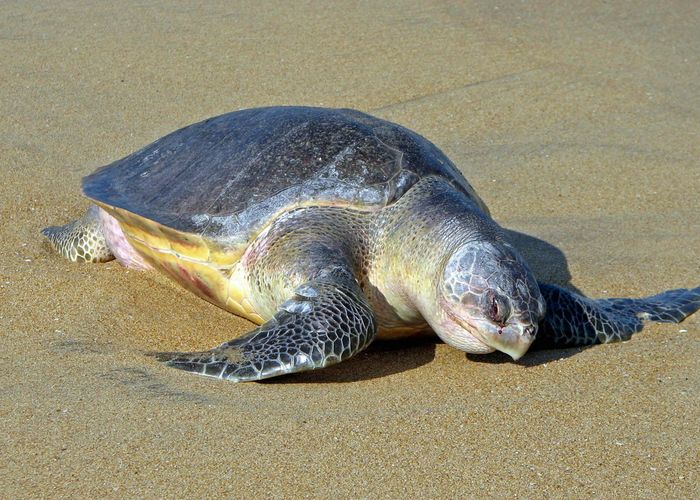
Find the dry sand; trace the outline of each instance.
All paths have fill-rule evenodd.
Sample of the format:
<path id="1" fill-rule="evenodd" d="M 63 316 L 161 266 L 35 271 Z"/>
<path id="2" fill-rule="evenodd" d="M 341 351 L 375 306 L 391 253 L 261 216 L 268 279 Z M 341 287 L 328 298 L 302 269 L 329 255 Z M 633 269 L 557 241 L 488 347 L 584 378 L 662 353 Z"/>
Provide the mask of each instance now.
<path id="1" fill-rule="evenodd" d="M 336 368 L 270 382 L 237 385 L 194 376 L 157 365 L 144 351 L 207 348 L 249 329 L 251 325 L 188 294 L 154 273 L 129 272 L 117 265 L 73 265 L 56 256 L 38 234 L 41 227 L 78 217 L 88 204 L 79 194 L 80 177 L 185 124 L 235 109 L 269 104 L 300 104 L 354 107 L 409 126 L 433 140 L 460 166 L 503 225 L 539 239 L 519 238 L 541 277 L 574 286 L 592 296 L 636 296 L 700 284 L 700 10 L 695 2 L 373 2 L 295 3 L 225 2 L 78 2 L 63 0 L 52 2 L 3 2 L 0 6 L 0 310 L 1 405 L 0 496 L 210 496 L 254 494 L 262 496 L 459 496 L 700 497 L 700 314 L 681 325 L 652 325 L 628 342 L 588 349 L 532 353 L 517 364 L 500 355 L 469 356 L 436 342 L 383 344 Z"/>

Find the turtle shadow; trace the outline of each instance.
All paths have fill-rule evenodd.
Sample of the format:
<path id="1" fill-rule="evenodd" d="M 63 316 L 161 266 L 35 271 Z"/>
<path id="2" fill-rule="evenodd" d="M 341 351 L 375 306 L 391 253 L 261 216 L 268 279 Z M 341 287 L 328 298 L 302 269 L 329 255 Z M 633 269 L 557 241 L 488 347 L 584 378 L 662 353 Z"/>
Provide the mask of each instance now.
<path id="1" fill-rule="evenodd" d="M 499 352 L 495 352 L 487 354 L 473 354 L 465 353 L 465 357 L 472 362 L 488 364 L 516 364 L 527 367 L 532 367 L 542 365 L 575 356 L 591 346 L 573 348 L 557 349 L 530 350 L 520 359 L 516 361 L 506 354 Z"/>
<path id="2" fill-rule="evenodd" d="M 323 369 L 295 374 L 291 376 L 278 377 L 259 381 L 264 384 L 331 383 L 348 383 L 375 379 L 412 370 L 429 363 L 434 360 L 436 344 L 440 341 L 437 337 L 422 337 L 399 340 L 377 340 L 366 350 L 346 361 Z"/>
<path id="3" fill-rule="evenodd" d="M 541 239 L 514 230 L 504 229 L 507 239 L 518 251 L 523 257 L 539 282 L 557 284 L 578 294 L 584 294 L 571 283 L 571 277 L 566 256 L 559 248 Z"/>

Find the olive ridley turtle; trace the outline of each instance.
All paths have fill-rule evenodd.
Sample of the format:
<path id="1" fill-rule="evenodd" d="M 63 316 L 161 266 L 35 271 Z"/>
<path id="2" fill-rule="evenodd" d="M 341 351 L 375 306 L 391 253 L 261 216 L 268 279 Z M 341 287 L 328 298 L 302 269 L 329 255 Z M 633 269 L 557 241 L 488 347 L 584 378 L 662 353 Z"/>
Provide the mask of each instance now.
<path id="1" fill-rule="evenodd" d="M 182 128 L 84 178 L 83 193 L 94 203 L 80 220 L 42 231 L 60 253 L 72 261 L 104 262 L 116 258 L 127 267 L 157 269 L 204 299 L 260 325 L 251 332 L 208 351 L 188 353 L 155 353 L 156 358 L 175 368 L 235 381 L 255 380 L 323 367 L 343 361 L 366 348 L 376 337 L 399 337 L 432 329 L 445 343 L 470 353 L 504 352 L 518 360 L 535 341 L 542 347 L 573 347 L 626 339 L 642 328 L 643 321 L 678 322 L 700 308 L 700 288 L 671 290 L 648 298 L 593 300 L 554 285 L 538 283 L 525 262 L 490 215 L 486 205 L 452 162 L 432 142 L 401 126 L 354 110 L 304 107 L 269 107 L 232 112 Z"/>

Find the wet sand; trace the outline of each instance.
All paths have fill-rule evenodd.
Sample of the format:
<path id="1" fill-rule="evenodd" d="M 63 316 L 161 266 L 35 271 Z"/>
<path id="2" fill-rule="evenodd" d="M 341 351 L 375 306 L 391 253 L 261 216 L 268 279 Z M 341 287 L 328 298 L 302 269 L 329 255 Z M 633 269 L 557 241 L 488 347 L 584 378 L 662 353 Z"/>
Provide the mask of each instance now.
<path id="1" fill-rule="evenodd" d="M 210 2 L 199 8 L 187 2 L 7 2 L 0 7 L 0 311 L 1 497 L 96 497 L 256 495 L 279 497 L 461 496 L 700 497 L 700 314 L 679 325 L 651 325 L 628 342 L 578 350 L 535 352 L 515 364 L 502 355 L 470 356 L 432 341 L 381 344 L 335 368 L 263 383 L 231 384 L 167 369 L 144 355 L 145 351 L 206 349 L 250 329 L 250 324 L 198 299 L 155 274 L 127 271 L 115 263 L 77 266 L 59 258 L 39 235 L 41 227 L 77 218 L 89 204 L 79 194 L 80 177 L 188 123 L 239 108 L 277 104 L 303 104 L 358 108 L 405 125 L 429 137 L 461 168 L 504 227 L 533 236 L 517 238 L 541 278 L 573 286 L 591 296 L 638 296 L 700 284 L 700 13 L 695 2 L 497 2 L 490 2 L 304 3 Z"/>

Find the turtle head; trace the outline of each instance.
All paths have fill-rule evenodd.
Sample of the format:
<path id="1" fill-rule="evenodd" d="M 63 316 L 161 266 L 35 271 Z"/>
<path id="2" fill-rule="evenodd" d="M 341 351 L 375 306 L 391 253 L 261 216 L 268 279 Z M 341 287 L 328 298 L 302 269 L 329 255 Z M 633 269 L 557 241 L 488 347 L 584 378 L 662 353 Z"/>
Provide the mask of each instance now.
<path id="1" fill-rule="evenodd" d="M 431 323 L 437 334 L 448 344 L 470 353 L 485 353 L 498 350 L 508 354 L 516 361 L 526 352 L 534 340 L 539 322 L 545 313 L 545 304 L 534 276 L 518 253 L 507 243 L 499 241 L 482 241 L 466 243 L 449 256 L 438 282 L 438 309 Z"/>

